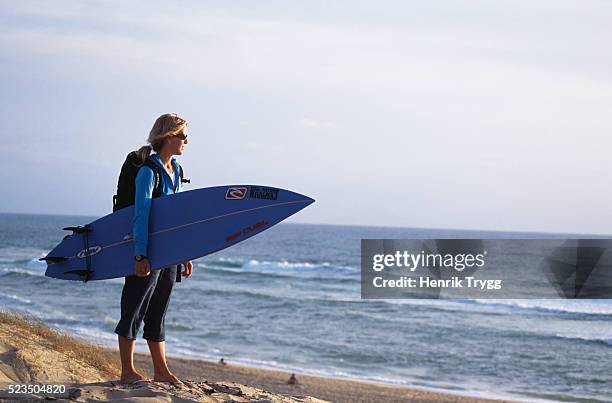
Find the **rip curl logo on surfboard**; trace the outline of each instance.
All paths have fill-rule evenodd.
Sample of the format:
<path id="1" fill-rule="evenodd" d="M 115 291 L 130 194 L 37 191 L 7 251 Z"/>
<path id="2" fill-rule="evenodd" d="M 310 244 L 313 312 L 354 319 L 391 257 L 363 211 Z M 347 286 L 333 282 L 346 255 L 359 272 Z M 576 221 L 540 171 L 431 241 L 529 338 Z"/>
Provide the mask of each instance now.
<path id="1" fill-rule="evenodd" d="M 225 199 L 228 200 L 240 200 L 244 199 L 247 193 L 247 188 L 245 187 L 232 187 L 228 188 L 225 195 Z"/>
<path id="2" fill-rule="evenodd" d="M 84 258 L 88 256 L 92 256 L 97 254 L 101 252 L 103 247 L 99 246 L 92 246 L 87 249 L 81 250 L 77 255 L 78 258 Z"/>

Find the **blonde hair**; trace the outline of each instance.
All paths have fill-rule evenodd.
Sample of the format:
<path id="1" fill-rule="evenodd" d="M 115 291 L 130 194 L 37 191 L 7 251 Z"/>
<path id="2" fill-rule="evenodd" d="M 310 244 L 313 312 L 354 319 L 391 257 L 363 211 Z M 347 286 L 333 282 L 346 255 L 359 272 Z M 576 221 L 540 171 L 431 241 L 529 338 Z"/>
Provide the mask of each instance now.
<path id="1" fill-rule="evenodd" d="M 158 152 L 162 148 L 164 139 L 168 137 L 177 135 L 185 132 L 187 124 L 187 120 L 174 113 L 166 113 L 157 118 L 149 134 L 147 141 L 149 144 L 142 147 L 135 152 L 143 162 L 149 157 L 152 151 Z"/>

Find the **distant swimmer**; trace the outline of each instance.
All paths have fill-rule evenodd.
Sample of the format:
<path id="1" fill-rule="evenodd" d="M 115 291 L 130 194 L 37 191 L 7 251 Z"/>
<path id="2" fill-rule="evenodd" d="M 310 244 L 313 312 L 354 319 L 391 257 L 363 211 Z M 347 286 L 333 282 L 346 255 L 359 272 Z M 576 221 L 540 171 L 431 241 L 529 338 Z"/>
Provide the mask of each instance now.
<path id="1" fill-rule="evenodd" d="M 224 359 L 225 358 L 221 358 L 218 363 L 221 365 L 227 365 L 227 364 Z"/>

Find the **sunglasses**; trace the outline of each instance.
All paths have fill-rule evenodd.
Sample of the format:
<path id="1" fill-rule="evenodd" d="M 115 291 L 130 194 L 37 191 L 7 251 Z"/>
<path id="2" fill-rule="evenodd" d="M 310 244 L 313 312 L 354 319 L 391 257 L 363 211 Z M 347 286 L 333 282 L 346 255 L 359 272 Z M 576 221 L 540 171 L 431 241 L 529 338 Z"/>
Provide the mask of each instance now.
<path id="1" fill-rule="evenodd" d="M 188 136 L 186 134 L 182 133 L 176 135 L 173 137 L 176 137 L 182 140 L 186 140 Z"/>

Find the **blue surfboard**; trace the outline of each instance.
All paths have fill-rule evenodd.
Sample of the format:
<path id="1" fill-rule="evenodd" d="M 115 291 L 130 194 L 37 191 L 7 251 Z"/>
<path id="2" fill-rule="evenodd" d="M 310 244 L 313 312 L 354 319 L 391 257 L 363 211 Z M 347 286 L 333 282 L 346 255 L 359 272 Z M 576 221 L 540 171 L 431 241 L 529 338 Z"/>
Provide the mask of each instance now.
<path id="1" fill-rule="evenodd" d="M 152 271 L 211 254 L 245 240 L 269 228 L 314 202 L 312 198 L 287 190 L 259 185 L 232 185 L 198 189 L 153 199 L 150 213 L 148 255 Z M 42 259 L 47 262 L 46 276 L 59 279 L 88 281 L 110 279 L 134 274 L 134 242 L 132 234 L 133 214 L 134 207 L 130 206 L 103 217 L 86 225 L 66 228 L 73 231 Z"/>

